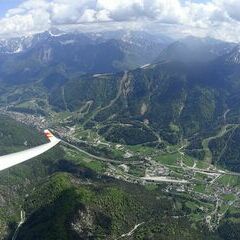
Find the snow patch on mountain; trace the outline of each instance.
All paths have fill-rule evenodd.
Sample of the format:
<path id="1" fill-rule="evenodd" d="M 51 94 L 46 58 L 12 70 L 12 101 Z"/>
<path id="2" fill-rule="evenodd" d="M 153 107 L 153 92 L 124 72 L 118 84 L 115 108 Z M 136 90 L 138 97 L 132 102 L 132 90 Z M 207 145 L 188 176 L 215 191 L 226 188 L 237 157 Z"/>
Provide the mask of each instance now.
<path id="1" fill-rule="evenodd" d="M 227 56 L 225 60 L 227 63 L 236 64 L 240 64 L 240 45 L 239 45 L 235 48 L 234 48 L 232 52 Z"/>

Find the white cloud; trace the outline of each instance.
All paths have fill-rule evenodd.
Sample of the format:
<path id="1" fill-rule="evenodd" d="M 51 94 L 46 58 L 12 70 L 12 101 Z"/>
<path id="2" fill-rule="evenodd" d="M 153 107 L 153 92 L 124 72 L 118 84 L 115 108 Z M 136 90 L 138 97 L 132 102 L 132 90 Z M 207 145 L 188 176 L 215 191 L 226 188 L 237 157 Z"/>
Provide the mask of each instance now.
<path id="1" fill-rule="evenodd" d="M 128 28 L 134 26 L 143 28 L 146 27 L 151 31 L 156 31 L 156 27 L 160 32 L 163 25 L 166 30 L 166 23 L 172 34 L 180 34 L 207 35 L 231 41 L 240 41 L 240 26 L 240 0 L 210 0 L 205 3 L 193 3 L 189 0 L 93 0 L 26 0 L 15 9 L 10 9 L 0 21 L 1 36 L 5 36 L 18 35 L 36 32 L 43 31 L 52 26 L 65 27 L 81 26 L 82 29 L 99 29 L 116 29 L 116 26 Z"/>

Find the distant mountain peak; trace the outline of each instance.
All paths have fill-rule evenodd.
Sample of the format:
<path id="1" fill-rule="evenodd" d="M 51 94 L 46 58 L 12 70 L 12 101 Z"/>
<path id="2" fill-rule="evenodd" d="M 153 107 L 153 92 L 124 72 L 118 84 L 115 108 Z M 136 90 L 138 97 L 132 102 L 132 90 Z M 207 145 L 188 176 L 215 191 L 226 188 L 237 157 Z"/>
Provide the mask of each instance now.
<path id="1" fill-rule="evenodd" d="M 0 54 L 12 54 L 19 53 L 23 51 L 27 48 L 29 48 L 32 44 L 32 40 L 33 36 L 31 35 L 29 36 L 25 36 L 17 38 L 5 39 L 0 39 Z"/>
<path id="2" fill-rule="evenodd" d="M 191 36 L 179 40 L 171 44 L 165 49 L 162 51 L 156 61 L 157 62 L 165 60 L 175 61 L 188 62 L 206 62 L 214 60 L 231 52 L 236 45 L 237 44 L 222 41 L 207 37 L 208 38 L 199 38 Z"/>
<path id="3" fill-rule="evenodd" d="M 231 64 L 240 64 L 240 45 L 236 46 L 225 58 L 225 62 Z"/>
<path id="4" fill-rule="evenodd" d="M 53 27 L 51 27 L 48 31 L 49 34 L 54 37 L 60 36 L 65 34 L 66 33 L 57 28 Z"/>

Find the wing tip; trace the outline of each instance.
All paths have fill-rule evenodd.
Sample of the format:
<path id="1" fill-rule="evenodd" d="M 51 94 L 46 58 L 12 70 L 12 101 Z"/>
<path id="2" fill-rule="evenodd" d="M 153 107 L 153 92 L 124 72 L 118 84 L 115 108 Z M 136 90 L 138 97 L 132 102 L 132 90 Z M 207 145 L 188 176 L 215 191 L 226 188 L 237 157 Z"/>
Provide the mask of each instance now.
<path id="1" fill-rule="evenodd" d="M 55 141 L 60 141 L 60 139 L 56 138 L 47 128 L 46 130 L 45 128 L 44 133 L 46 137 L 50 142 Z"/>

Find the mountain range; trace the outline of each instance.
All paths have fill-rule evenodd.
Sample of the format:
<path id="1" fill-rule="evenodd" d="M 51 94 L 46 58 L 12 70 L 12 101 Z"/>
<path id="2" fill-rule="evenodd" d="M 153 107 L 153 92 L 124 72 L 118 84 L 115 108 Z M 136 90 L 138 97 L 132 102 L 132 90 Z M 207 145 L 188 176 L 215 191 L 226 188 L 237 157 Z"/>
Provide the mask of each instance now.
<path id="1" fill-rule="evenodd" d="M 190 36 L 183 39 L 176 41 L 169 45 L 160 53 L 155 62 L 164 61 L 177 61 L 189 63 L 192 62 L 206 62 L 211 61 L 230 52 L 238 44 L 234 43 L 226 42 L 210 38 L 199 38 Z"/>
<path id="2" fill-rule="evenodd" d="M 112 38 L 106 33 L 102 35 L 97 34 L 71 33 L 65 33 L 53 30 L 30 36 L 4 40 L 0 40 L 0 57 L 1 69 L 0 67 L 1 78 L 13 80 L 15 74 L 19 76 L 17 82 L 33 81 L 41 77 L 38 73 L 56 71 L 68 76 L 73 76 L 77 74 L 115 72 L 127 69 L 132 69 L 151 62 L 157 57 L 157 55 L 171 40 L 165 37 L 159 40 L 149 34 L 143 34 L 140 32 L 118 32 L 112 33 Z"/>
<path id="3" fill-rule="evenodd" d="M 32 123 L 37 119 L 43 124 L 61 129 L 67 129 L 66 135 L 76 131 L 73 139 L 76 145 L 74 149 L 69 149 L 69 145 L 65 145 L 36 160 L 36 164 L 24 165 L 12 170 L 9 181 L 0 186 L 0 206 L 7 206 L 8 192 L 5 185 L 9 184 L 13 198 L 9 202 L 10 215 L 5 210 L 0 216 L 0 236 L 12 237 L 17 221 L 15 209 L 24 209 L 26 218 L 18 233 L 18 239 L 61 239 L 115 239 L 127 236 L 133 239 L 199 239 L 219 240 L 238 239 L 240 230 L 238 210 L 230 208 L 235 202 L 235 191 L 239 183 L 238 176 L 240 169 L 240 151 L 238 145 L 240 138 L 240 48 L 238 44 L 219 41 L 215 39 L 190 37 L 176 41 L 164 35 L 156 35 L 143 32 L 120 31 L 97 33 L 66 33 L 54 28 L 46 32 L 19 38 L 0 40 L 0 106 L 3 112 L 19 117 L 23 115 Z M 43 141 L 34 130 L 5 117 L 0 116 L 0 133 L 3 138 L 0 146 L 3 154 L 11 149 L 26 147 L 33 132 L 33 145 Z M 179 177 L 183 168 L 188 177 L 196 180 L 195 185 L 174 187 L 170 184 L 138 186 L 135 180 L 130 183 L 121 179 L 121 168 L 130 169 L 125 176 L 144 176 L 146 169 L 160 167 L 161 174 L 168 167 L 173 176 Z M 232 171 L 233 175 L 210 179 L 213 165 L 221 169 Z M 219 193 L 209 190 L 216 181 L 223 191 Z M 208 164 L 206 168 L 209 176 L 203 170 L 192 173 L 196 165 L 204 166 Z M 211 229 L 207 227 L 209 216 L 211 221 L 217 222 L 217 229 Z M 120 173 L 119 177 L 113 179 L 109 173 L 115 170 Z M 227 202 L 225 213 L 220 215 L 221 204 Z M 14 131 L 18 136 L 19 146 L 13 139 Z M 213 196 L 223 197 L 213 201 Z M 102 157 L 99 162 L 94 154 Z M 129 149 L 122 154 L 122 148 Z M 86 155 L 83 149 L 92 153 Z M 126 229 L 130 229 L 129 233 L 124 233 Z M 136 230 L 135 236 L 130 234 Z"/>

